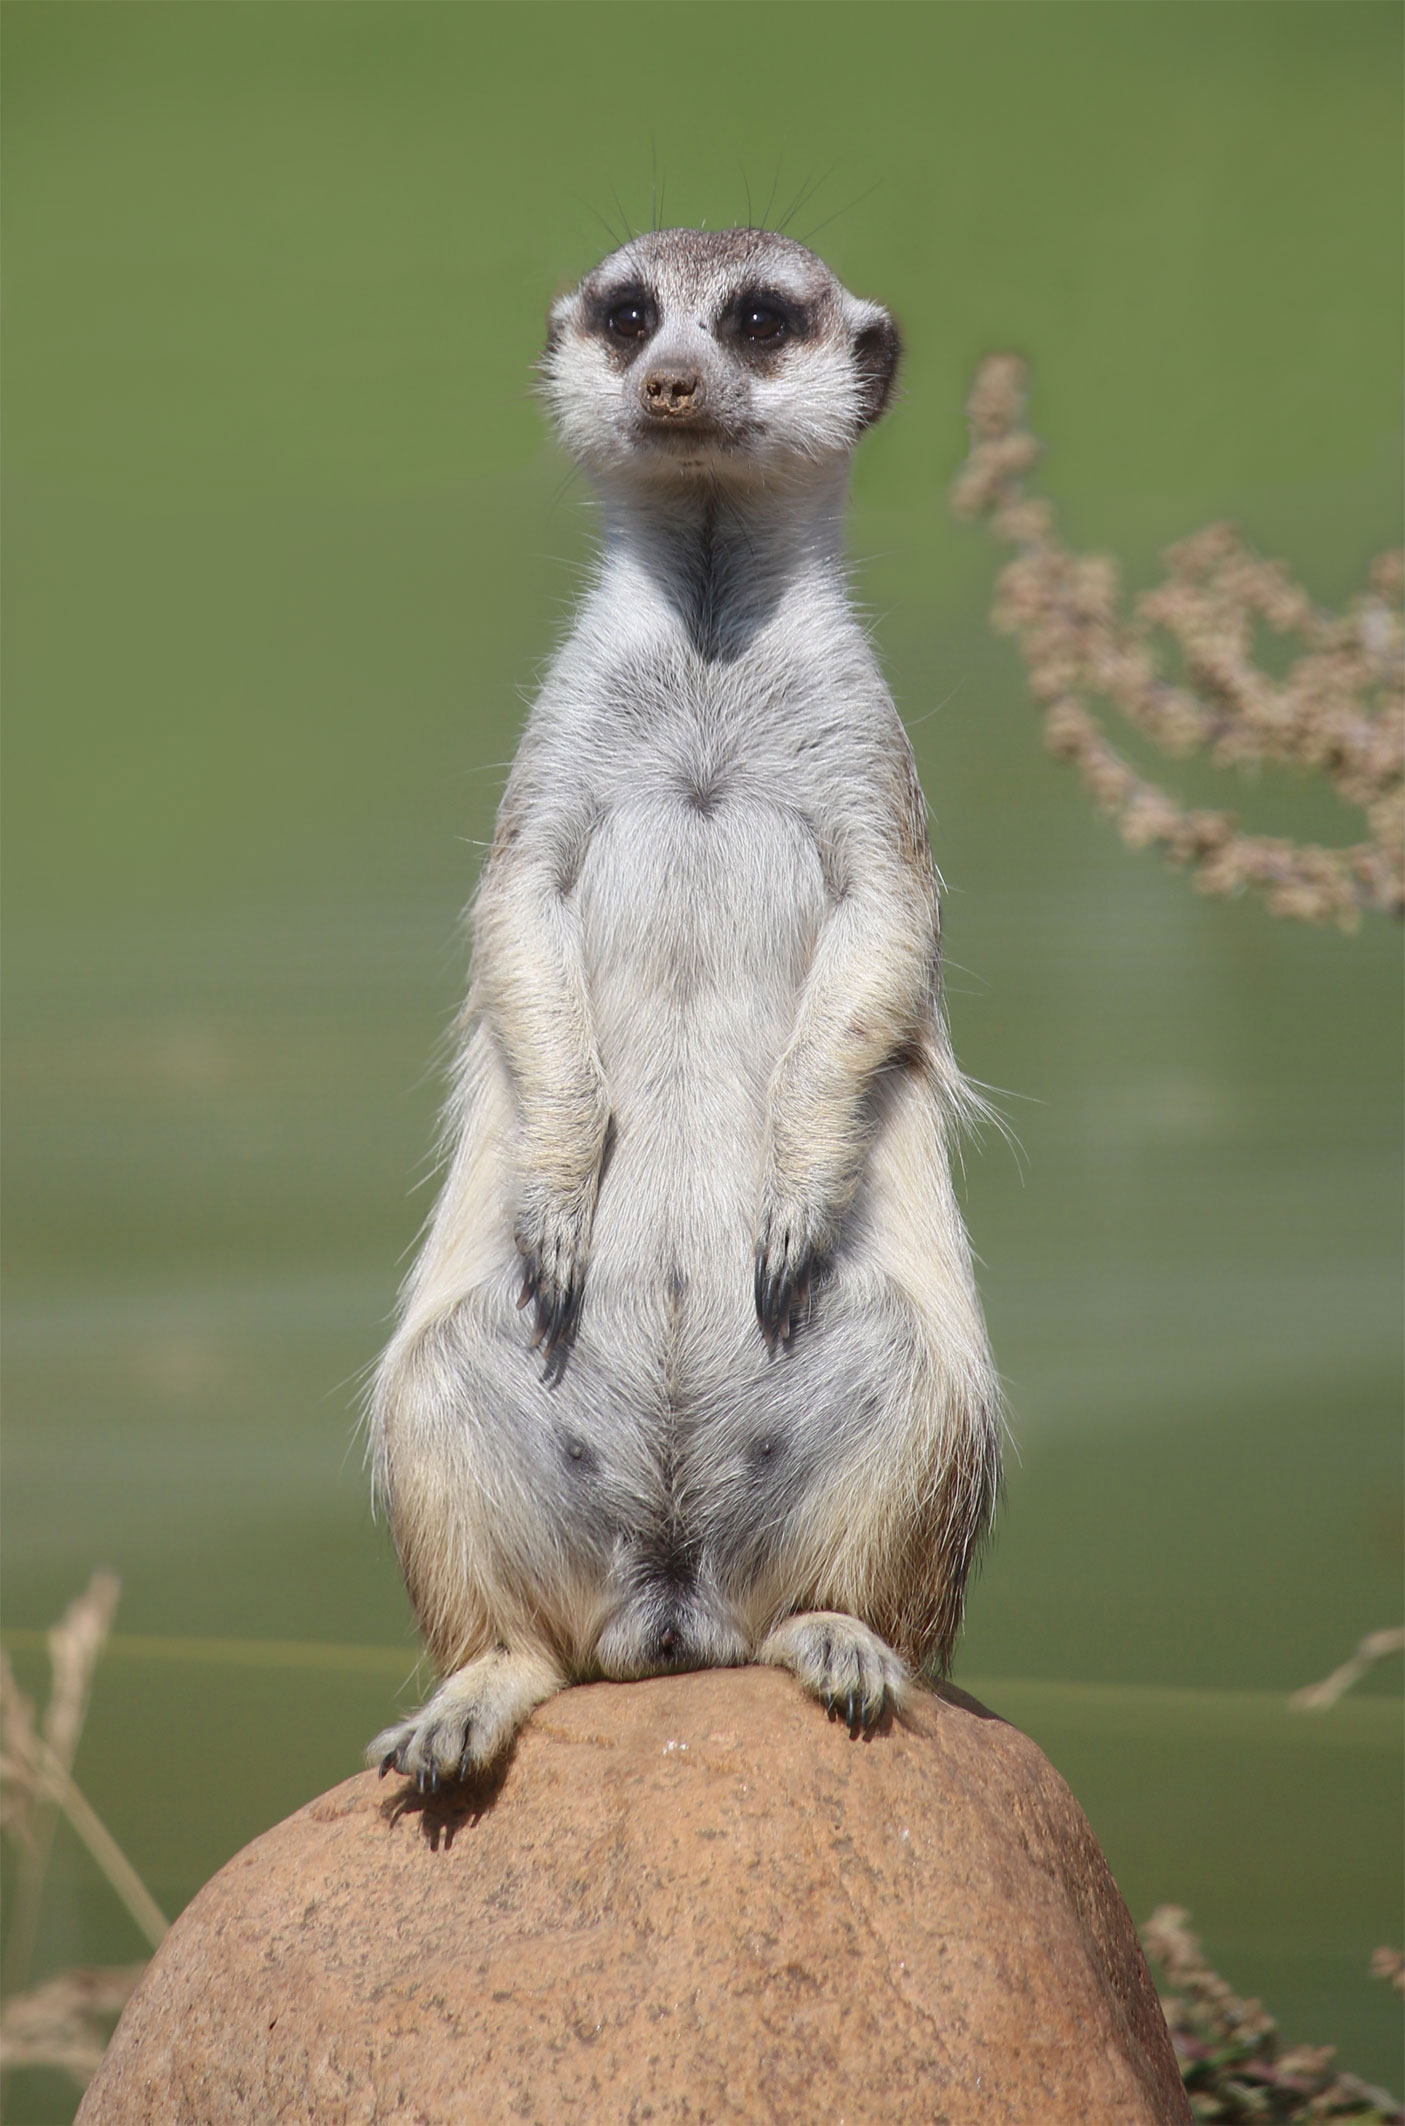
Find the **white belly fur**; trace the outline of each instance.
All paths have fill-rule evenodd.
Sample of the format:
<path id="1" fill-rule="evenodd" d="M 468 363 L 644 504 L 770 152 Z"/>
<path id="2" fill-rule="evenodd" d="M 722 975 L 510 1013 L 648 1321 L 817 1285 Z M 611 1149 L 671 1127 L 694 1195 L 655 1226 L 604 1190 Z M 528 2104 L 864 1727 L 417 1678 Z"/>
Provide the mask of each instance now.
<path id="1" fill-rule="evenodd" d="M 612 1288 L 675 1279 L 733 1284 L 748 1302 L 768 1086 L 791 1033 L 798 998 L 827 904 L 819 856 L 799 819 L 744 799 L 722 799 L 705 815 L 683 800 L 664 806 L 656 799 L 637 808 L 619 807 L 597 833 L 577 884 L 592 1015 L 616 1132 L 593 1232 L 591 1275 L 603 1300 Z"/>

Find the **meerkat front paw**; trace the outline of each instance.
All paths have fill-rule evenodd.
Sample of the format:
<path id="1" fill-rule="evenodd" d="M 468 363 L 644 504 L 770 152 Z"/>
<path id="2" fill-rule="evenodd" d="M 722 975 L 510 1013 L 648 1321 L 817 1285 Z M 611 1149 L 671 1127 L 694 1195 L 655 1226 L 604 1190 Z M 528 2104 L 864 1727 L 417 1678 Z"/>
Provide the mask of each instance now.
<path id="1" fill-rule="evenodd" d="M 759 1218 L 755 1257 L 755 1306 L 762 1333 L 770 1350 L 789 1345 L 796 1327 L 808 1311 L 812 1281 L 821 1270 L 832 1240 L 829 1222 L 817 1206 L 796 1194 L 769 1187 L 764 1194 Z"/>
<path id="2" fill-rule="evenodd" d="M 482 1773 L 501 1757 L 532 1710 L 561 1687 L 564 1679 L 552 1663 L 538 1655 L 516 1655 L 503 1648 L 469 1663 L 449 1677 L 430 1701 L 410 1719 L 384 1729 L 368 1746 L 365 1762 L 384 1776 L 392 1769 L 414 1779 L 420 1793 L 436 1793 L 442 1784 L 463 1781 Z"/>
<path id="3" fill-rule="evenodd" d="M 878 1635 L 854 1616 L 832 1612 L 809 1612 L 790 1617 L 772 1632 L 756 1657 L 762 1662 L 784 1667 L 836 1717 L 845 1719 L 852 1735 L 869 1734 L 888 1712 L 900 1708 L 911 1685 L 905 1665 Z"/>
<path id="4" fill-rule="evenodd" d="M 596 1183 L 593 1175 L 588 1185 L 565 1195 L 535 1189 L 526 1197 L 519 1211 L 514 1237 L 524 1261 L 523 1281 L 518 1300 L 519 1308 L 534 1307 L 533 1348 L 541 1348 L 549 1359 L 573 1340 L 583 1296 L 596 1197 Z"/>

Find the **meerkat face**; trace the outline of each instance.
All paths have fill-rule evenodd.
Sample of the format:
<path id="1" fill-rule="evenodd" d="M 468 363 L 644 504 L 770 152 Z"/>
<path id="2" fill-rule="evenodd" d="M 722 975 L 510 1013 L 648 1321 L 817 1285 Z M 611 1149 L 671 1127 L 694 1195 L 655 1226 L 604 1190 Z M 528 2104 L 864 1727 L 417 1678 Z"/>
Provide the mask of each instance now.
<path id="1" fill-rule="evenodd" d="M 588 469 L 602 476 L 664 480 L 764 478 L 842 457 L 888 405 L 900 352 L 896 327 L 884 308 L 851 296 L 818 257 L 791 239 L 762 230 L 715 231 L 667 230 L 641 235 L 610 256 L 552 309 L 542 369 L 545 393 L 565 445 Z"/>

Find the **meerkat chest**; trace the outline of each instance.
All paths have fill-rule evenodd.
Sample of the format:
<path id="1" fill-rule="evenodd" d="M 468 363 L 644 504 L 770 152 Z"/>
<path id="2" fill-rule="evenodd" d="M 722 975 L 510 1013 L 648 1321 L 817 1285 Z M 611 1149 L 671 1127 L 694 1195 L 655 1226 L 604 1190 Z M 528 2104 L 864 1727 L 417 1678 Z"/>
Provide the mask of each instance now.
<path id="1" fill-rule="evenodd" d="M 707 663 L 673 641 L 647 642 L 618 662 L 597 692 L 586 749 L 600 810 L 649 808 L 656 832 L 669 834 L 679 806 L 702 823 L 719 823 L 738 808 L 818 819 L 844 801 L 844 786 L 858 762 L 852 727 L 852 689 L 823 654 L 800 654 L 789 644 L 784 659 L 767 654 L 764 644 L 733 664 Z"/>
<path id="2" fill-rule="evenodd" d="M 593 825 L 573 887 L 593 983 L 680 997 L 725 993 L 743 999 L 790 992 L 804 974 L 833 895 L 824 854 L 847 807 L 864 800 L 862 749 L 854 743 L 852 693 L 834 687 L 831 664 L 801 657 L 709 665 L 671 645 L 652 643 L 614 665 L 578 735 L 571 773 L 588 779 Z"/>
<path id="3" fill-rule="evenodd" d="M 663 773 L 612 804 L 595 829 L 575 889 L 592 983 L 598 994 L 614 987 L 683 1003 L 730 994 L 742 1004 L 779 985 L 788 990 L 802 978 L 829 901 L 823 863 L 810 822 L 802 810 L 778 804 L 739 773 L 694 763 Z"/>

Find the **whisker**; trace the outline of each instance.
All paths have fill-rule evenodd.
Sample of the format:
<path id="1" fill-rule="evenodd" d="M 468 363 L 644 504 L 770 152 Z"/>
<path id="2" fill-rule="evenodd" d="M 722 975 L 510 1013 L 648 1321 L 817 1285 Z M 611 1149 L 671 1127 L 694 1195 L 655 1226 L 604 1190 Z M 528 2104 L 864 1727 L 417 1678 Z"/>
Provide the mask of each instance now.
<path id="1" fill-rule="evenodd" d="M 612 178 L 611 183 L 611 193 L 627 233 L 626 242 L 632 244 L 637 234 L 631 223 L 620 199 L 618 191 Z"/>
<path id="2" fill-rule="evenodd" d="M 778 155 L 776 166 L 766 204 L 763 212 L 760 227 L 764 231 L 768 228 L 771 209 L 774 204 L 784 158 L 784 149 Z"/>
<path id="3" fill-rule="evenodd" d="M 864 191 L 844 205 L 836 209 L 823 220 L 810 228 L 800 240 L 808 246 L 820 234 L 835 221 L 859 206 L 881 189 L 886 180 L 880 177 Z"/>

